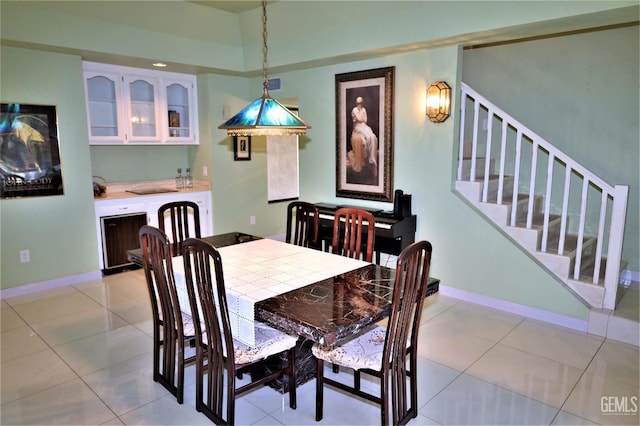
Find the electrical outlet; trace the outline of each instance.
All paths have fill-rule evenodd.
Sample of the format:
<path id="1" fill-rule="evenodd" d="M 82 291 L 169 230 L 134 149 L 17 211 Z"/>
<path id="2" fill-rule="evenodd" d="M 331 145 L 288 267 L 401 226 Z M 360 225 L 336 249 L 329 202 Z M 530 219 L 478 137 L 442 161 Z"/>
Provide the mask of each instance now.
<path id="1" fill-rule="evenodd" d="M 202 171 L 203 176 L 208 176 L 208 168 L 207 166 L 203 166 Z"/>
<path id="2" fill-rule="evenodd" d="M 28 250 L 21 250 L 20 253 L 20 262 L 22 263 L 26 263 L 30 262 L 30 251 Z"/>
<path id="3" fill-rule="evenodd" d="M 255 225 L 256 223 L 256 217 L 252 215 L 251 217 L 250 215 L 250 225 Z"/>

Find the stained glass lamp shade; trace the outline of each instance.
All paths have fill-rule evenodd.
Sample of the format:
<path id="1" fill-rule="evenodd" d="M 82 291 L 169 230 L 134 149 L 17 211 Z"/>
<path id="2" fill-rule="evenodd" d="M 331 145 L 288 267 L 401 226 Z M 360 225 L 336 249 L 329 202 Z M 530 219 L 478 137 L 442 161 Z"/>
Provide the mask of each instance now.
<path id="1" fill-rule="evenodd" d="M 250 135 L 300 135 L 306 133 L 306 129 L 311 127 L 301 119 L 277 101 L 269 96 L 268 92 L 265 90 L 263 96 L 257 99 L 247 106 L 234 116 L 217 128 L 227 130 L 227 134 L 231 136 Z"/>

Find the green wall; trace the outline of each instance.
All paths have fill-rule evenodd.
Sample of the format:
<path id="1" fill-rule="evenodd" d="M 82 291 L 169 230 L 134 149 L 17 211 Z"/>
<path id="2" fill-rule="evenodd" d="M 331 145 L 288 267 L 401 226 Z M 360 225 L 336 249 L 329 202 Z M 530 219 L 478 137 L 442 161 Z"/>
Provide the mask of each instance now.
<path id="1" fill-rule="evenodd" d="M 143 146 L 90 146 L 90 158 L 93 174 L 105 178 L 107 182 L 126 181 L 137 181 L 159 179 L 173 179 L 176 175 L 179 166 L 183 171 L 193 163 L 189 157 L 189 146 L 157 146 L 153 149 Z"/>
<path id="2" fill-rule="evenodd" d="M 550 2 L 544 8 L 535 2 L 515 2 L 505 15 L 487 12 L 501 7 L 499 2 L 453 2 L 392 2 L 375 2 L 364 12 L 362 24 L 339 25 L 355 2 L 276 2 L 270 6 L 270 42 L 285 46 L 277 50 L 270 44 L 270 62 L 283 80 L 283 91 L 271 94 L 278 99 L 297 99 L 302 117 L 314 126 L 300 141 L 300 196 L 309 201 L 337 201 L 392 208 L 389 204 L 335 198 L 335 74 L 395 65 L 394 186 L 413 195 L 413 210 L 418 216 L 418 237 L 434 243 L 433 273 L 449 286 L 586 320 L 588 309 L 452 193 L 457 116 L 454 99 L 454 114 L 445 124 L 431 124 L 424 115 L 424 95 L 429 82 L 445 79 L 456 91 L 463 69 L 467 70 L 459 44 L 470 40 L 469 30 L 502 36 L 514 28 L 517 33 L 548 19 L 577 16 L 572 22 L 582 22 L 590 13 L 634 4 L 630 2 Z M 158 43 L 166 42 L 170 36 L 147 28 L 154 20 L 145 20 L 143 29 L 111 27 L 119 36 L 109 42 L 107 22 L 60 15 L 22 10 L 22 4 L 8 8 L 2 3 L 2 37 L 26 42 L 23 49 L 2 44 L 1 99 L 59 105 L 65 196 L 1 201 L 2 289 L 94 271 L 98 268 L 93 201 L 89 183 L 93 174 L 107 175 L 108 180 L 139 180 L 171 177 L 174 168 L 188 161 L 199 179 L 209 179 L 212 185 L 213 226 L 216 233 L 237 230 L 265 236 L 284 232 L 284 203 L 267 204 L 265 140 L 254 139 L 251 162 L 234 162 L 230 138 L 218 129 L 225 106 L 233 113 L 261 94 L 261 78 L 215 71 L 227 53 L 230 71 L 260 68 L 259 32 L 254 11 L 237 17 L 245 54 L 230 41 L 214 40 L 207 44 L 212 50 L 191 47 L 187 38 L 173 38 L 166 55 L 198 70 L 198 85 L 201 146 L 193 147 L 88 147 L 80 57 L 93 43 L 100 52 L 147 58 L 159 55 Z M 455 20 L 439 25 L 409 25 L 414 20 L 422 22 L 433 10 L 448 11 L 459 10 Z M 361 29 L 367 20 L 383 16 L 386 30 L 363 39 Z M 47 24 L 53 22 L 78 29 L 73 38 L 48 30 Z M 317 17 L 330 12 L 337 19 L 317 37 L 321 21 Z M 19 264 L 18 250 L 32 248 L 32 263 Z M 75 55 L 41 51 L 57 44 Z M 389 50 L 360 56 L 357 49 L 375 50 L 376 46 Z M 291 19 L 287 5 L 299 10 L 300 20 Z M 131 37 L 137 41 L 124 46 L 120 36 Z M 441 42 L 439 38 L 459 36 L 458 42 Z M 28 18 L 43 25 L 23 26 Z M 408 46 L 426 40 L 419 50 Z M 256 215 L 256 225 L 249 225 L 250 215 Z M 559 67 L 554 72 L 568 78 Z"/>
<path id="3" fill-rule="evenodd" d="M 80 58 L 76 56 L 5 47 L 1 49 L 0 85 L 2 102 L 10 102 L 52 105 L 57 106 L 59 144 L 65 195 L 2 200 L 0 204 L 1 246 L 1 289 L 96 271 L 98 267 L 97 249 L 91 181 L 92 173 L 87 140 L 86 113 L 84 102 L 84 91 Z M 31 263 L 19 263 L 19 250 L 30 249 Z"/>

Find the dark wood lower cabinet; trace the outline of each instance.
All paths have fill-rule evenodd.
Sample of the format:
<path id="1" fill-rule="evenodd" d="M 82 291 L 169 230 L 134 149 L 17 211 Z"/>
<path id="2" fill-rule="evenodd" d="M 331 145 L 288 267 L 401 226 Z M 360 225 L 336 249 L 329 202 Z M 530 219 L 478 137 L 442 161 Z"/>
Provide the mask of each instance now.
<path id="1" fill-rule="evenodd" d="M 146 213 L 139 213 L 135 214 L 102 217 L 102 240 L 104 257 L 105 272 L 113 269 L 131 265 L 126 253 L 129 250 L 135 249 L 140 247 L 138 234 L 140 227 L 147 224 L 147 218 Z"/>

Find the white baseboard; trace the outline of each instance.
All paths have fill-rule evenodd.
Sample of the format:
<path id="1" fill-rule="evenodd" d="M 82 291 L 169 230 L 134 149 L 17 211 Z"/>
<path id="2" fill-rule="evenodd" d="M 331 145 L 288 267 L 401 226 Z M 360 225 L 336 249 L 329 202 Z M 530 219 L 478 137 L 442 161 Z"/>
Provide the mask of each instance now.
<path id="1" fill-rule="evenodd" d="M 454 298 L 510 313 L 545 322 L 582 332 L 588 332 L 588 320 L 582 320 L 564 315 L 546 311 L 539 309 L 474 293 L 451 287 L 440 285 L 438 290 L 442 295 Z"/>
<path id="2" fill-rule="evenodd" d="M 32 283 L 6 289 L 0 290 L 0 299 L 3 299 L 20 296 L 45 290 L 62 287 L 88 281 L 102 278 L 102 271 L 94 271 L 86 273 L 63 277 L 55 279 Z"/>

